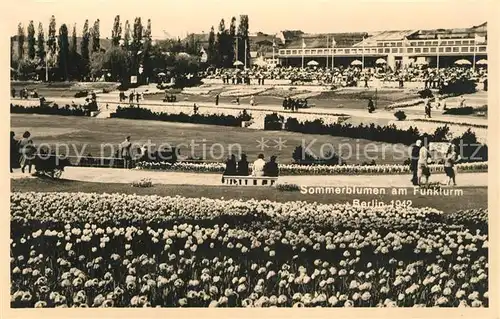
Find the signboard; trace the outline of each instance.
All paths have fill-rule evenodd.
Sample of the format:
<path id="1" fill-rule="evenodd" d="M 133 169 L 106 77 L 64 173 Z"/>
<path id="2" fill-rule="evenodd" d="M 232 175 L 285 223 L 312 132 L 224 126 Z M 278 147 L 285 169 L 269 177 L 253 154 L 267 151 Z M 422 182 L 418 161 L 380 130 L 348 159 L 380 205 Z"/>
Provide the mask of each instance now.
<path id="1" fill-rule="evenodd" d="M 137 76 L 131 76 L 130 79 L 130 83 L 132 84 L 136 84 L 137 82 Z"/>

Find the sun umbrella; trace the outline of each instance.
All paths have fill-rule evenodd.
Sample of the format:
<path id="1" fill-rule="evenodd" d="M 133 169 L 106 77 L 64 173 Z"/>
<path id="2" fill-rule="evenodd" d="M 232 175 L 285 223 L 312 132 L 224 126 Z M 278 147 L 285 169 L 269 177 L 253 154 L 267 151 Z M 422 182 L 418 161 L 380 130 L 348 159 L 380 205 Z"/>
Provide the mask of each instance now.
<path id="1" fill-rule="evenodd" d="M 462 59 L 455 61 L 455 64 L 460 65 L 469 65 L 473 64 L 469 61 L 465 59 Z"/>
<path id="2" fill-rule="evenodd" d="M 384 59 L 380 58 L 376 60 L 376 64 L 386 64 L 387 63 Z"/>
<path id="3" fill-rule="evenodd" d="M 488 63 L 486 59 L 482 59 L 478 61 L 477 60 L 476 65 L 487 65 Z"/>
<path id="4" fill-rule="evenodd" d="M 237 60 L 237 62 L 236 60 L 233 64 L 233 66 L 241 66 L 245 64 L 243 63 L 242 62 Z"/>
<path id="5" fill-rule="evenodd" d="M 363 63 L 362 62 L 358 60 L 355 60 L 351 62 L 351 65 L 354 66 L 361 66 Z"/>
<path id="6" fill-rule="evenodd" d="M 317 66 L 320 64 L 316 61 L 312 60 L 308 62 L 307 65 L 308 66 Z"/>

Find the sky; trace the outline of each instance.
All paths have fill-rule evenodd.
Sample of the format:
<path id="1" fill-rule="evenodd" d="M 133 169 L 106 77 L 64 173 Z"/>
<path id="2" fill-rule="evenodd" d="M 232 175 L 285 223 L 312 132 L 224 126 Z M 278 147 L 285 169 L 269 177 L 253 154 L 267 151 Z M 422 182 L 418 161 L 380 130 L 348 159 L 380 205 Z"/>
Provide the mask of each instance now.
<path id="1" fill-rule="evenodd" d="M 491 18 L 491 5 L 495 0 L 415 0 L 411 1 L 395 0 L 376 1 L 370 0 L 309 0 L 305 1 L 293 0 L 253 0 L 249 1 L 219 0 L 145 0 L 138 1 L 124 0 L 119 1 L 113 0 L 18 0 L 14 2 L 17 8 L 8 12 L 8 31 L 13 35 L 17 34 L 17 27 L 20 21 L 26 28 L 30 19 L 34 21 L 36 29 L 41 20 L 46 31 L 51 15 L 55 15 L 57 27 L 66 22 L 70 29 L 76 22 L 77 34 L 81 33 L 85 19 L 89 19 L 90 25 L 99 17 L 101 37 L 110 37 L 114 18 L 118 13 L 123 23 L 127 18 L 132 24 L 136 16 L 140 16 L 145 26 L 148 17 L 152 22 L 153 38 L 164 38 L 166 33 L 172 37 L 183 37 L 188 33 L 209 32 L 212 25 L 217 29 L 221 18 L 224 18 L 228 28 L 231 17 L 246 13 L 249 17 L 250 32 L 261 32 L 273 34 L 283 30 L 301 30 L 307 33 L 377 31 L 386 30 L 423 29 L 466 27 L 480 24 Z"/>

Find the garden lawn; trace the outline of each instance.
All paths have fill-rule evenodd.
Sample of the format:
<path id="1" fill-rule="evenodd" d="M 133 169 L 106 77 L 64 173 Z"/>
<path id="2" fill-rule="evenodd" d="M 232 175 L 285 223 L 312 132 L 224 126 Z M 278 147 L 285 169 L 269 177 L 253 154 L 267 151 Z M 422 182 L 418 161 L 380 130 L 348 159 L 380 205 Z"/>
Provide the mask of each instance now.
<path id="1" fill-rule="evenodd" d="M 431 207 L 446 212 L 454 212 L 460 210 L 488 208 L 487 187 L 463 187 L 463 196 L 444 197 L 428 196 L 413 196 L 413 188 L 407 188 L 408 195 L 402 196 L 389 195 L 391 190 L 386 190 L 387 195 L 360 195 L 302 194 L 298 191 L 292 192 L 283 192 L 271 187 L 248 187 L 224 186 L 158 185 L 148 188 L 133 187 L 129 184 L 109 183 L 111 184 L 74 181 L 26 178 L 27 179 L 11 179 L 11 192 L 74 192 L 97 193 L 119 193 L 143 195 L 174 196 L 178 195 L 186 197 L 197 198 L 204 197 L 218 199 L 235 199 L 248 200 L 252 199 L 263 200 L 269 200 L 281 202 L 296 201 L 303 201 L 330 204 L 351 202 L 355 199 L 366 201 L 376 200 L 380 202 L 390 203 L 391 200 L 411 200 L 414 207 Z"/>
<path id="2" fill-rule="evenodd" d="M 180 147 L 181 156 L 190 156 L 203 157 L 208 160 L 217 161 L 223 160 L 229 152 L 230 144 L 240 144 L 242 151 L 248 155 L 249 161 L 254 161 L 259 153 L 264 153 L 267 158 L 272 155 L 278 155 L 278 161 L 283 164 L 292 163 L 292 153 L 296 146 L 303 144 L 310 147 L 315 154 L 319 155 L 321 146 L 327 143 L 332 144 L 337 154 L 340 147 L 343 155 L 347 156 L 351 148 L 352 156 L 346 159 L 347 164 L 357 164 L 374 159 L 377 164 L 402 164 L 404 160 L 409 157 L 409 150 L 407 146 L 323 135 L 311 135 L 281 131 L 265 131 L 234 127 L 225 127 L 213 125 L 201 125 L 154 121 L 117 119 L 103 119 L 83 117 L 72 117 L 45 115 L 11 114 L 11 130 L 15 132 L 18 137 L 26 130 L 30 131 L 36 145 L 47 143 L 53 147 L 60 145 L 59 154 L 67 154 L 71 156 L 92 154 L 92 156 L 112 156 L 126 136 L 130 135 L 135 147 L 139 147 L 149 141 L 157 146 L 166 143 L 174 146 L 185 142 L 187 146 L 193 141 L 198 144 L 191 153 L 192 146 Z M 267 140 L 267 146 L 263 151 L 257 142 L 262 139 Z M 284 145 L 280 151 L 275 141 L 281 139 Z M 331 150 L 331 146 L 324 146 L 323 150 L 325 154 Z M 65 151 L 63 145 L 70 145 L 69 152 Z M 232 150 L 238 154 L 238 147 L 233 145 Z M 224 150 L 223 155 L 220 148 L 216 143 L 222 144 Z M 212 148 L 215 157 L 209 156 Z M 369 144 L 370 147 L 365 150 L 364 146 Z"/>
<path id="3" fill-rule="evenodd" d="M 368 98 L 373 98 L 376 103 L 378 108 L 382 109 L 386 106 L 396 102 L 411 100 L 418 98 L 417 93 L 406 90 L 386 89 L 379 89 L 375 95 L 375 89 L 348 89 L 344 90 L 327 92 L 322 92 L 315 96 L 308 99 L 308 103 L 323 108 L 337 108 L 366 109 Z M 277 105 L 281 106 L 283 101 L 283 96 L 292 96 L 308 92 L 297 86 L 295 90 L 283 90 L 279 88 L 271 89 L 255 96 L 255 99 L 258 104 Z M 207 95 L 182 94 L 175 94 L 178 101 L 189 101 L 194 103 L 209 102 L 215 103 L 215 95 L 221 91 L 235 90 L 237 88 L 232 86 L 228 86 L 221 90 L 214 91 Z M 164 97 L 164 93 L 154 94 L 144 96 L 146 100 L 161 101 Z M 219 103 L 231 103 L 236 97 L 220 96 Z M 249 104 L 250 96 L 240 97 L 240 105 Z M 242 87 L 242 92 L 246 88 Z"/>

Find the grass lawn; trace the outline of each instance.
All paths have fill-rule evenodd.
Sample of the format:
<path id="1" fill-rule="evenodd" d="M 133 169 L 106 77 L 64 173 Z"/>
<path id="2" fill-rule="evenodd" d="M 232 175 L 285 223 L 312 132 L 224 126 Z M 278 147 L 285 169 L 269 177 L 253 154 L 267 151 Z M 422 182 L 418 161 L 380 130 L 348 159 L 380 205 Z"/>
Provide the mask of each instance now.
<path id="1" fill-rule="evenodd" d="M 298 192 L 281 192 L 274 188 L 266 187 L 207 186 L 156 185 L 150 188 L 135 188 L 128 184 L 111 184 L 61 180 L 37 179 L 27 178 L 25 179 L 11 179 L 11 192 L 29 192 L 33 191 L 54 192 L 121 193 L 143 195 L 173 196 L 180 195 L 186 197 L 197 198 L 201 197 L 250 200 L 248 199 L 271 200 L 280 202 L 297 201 L 302 201 L 324 203 L 352 203 L 353 199 L 364 201 L 378 200 L 380 202 L 388 203 L 392 200 L 411 200 L 414 207 L 432 207 L 447 212 L 478 208 L 487 208 L 487 187 L 463 188 L 464 195 L 451 198 L 430 196 L 413 196 L 413 189 L 408 187 L 408 196 L 396 196 L 390 195 L 390 190 L 386 191 L 387 195 L 358 195 L 304 194 Z"/>
<path id="2" fill-rule="evenodd" d="M 417 94 L 405 90 L 385 89 L 377 90 L 376 95 L 374 89 L 359 89 L 355 90 L 344 90 L 332 92 L 323 92 L 316 96 L 308 99 L 309 103 L 322 108 L 338 108 L 365 109 L 367 106 L 367 100 L 371 97 L 375 99 L 376 96 L 377 108 L 382 108 L 397 101 L 411 100 L 417 98 Z M 294 95 L 306 92 L 298 86 L 296 90 L 289 91 L 286 95 L 286 90 L 274 89 L 259 94 L 255 98 L 258 104 L 282 105 L 283 96 Z M 175 94 L 178 101 L 189 101 L 198 103 L 205 102 L 215 102 L 215 98 L 216 92 L 212 92 L 207 95 Z M 146 100 L 162 101 L 164 97 L 163 93 L 144 96 Z M 236 97 L 230 97 L 220 96 L 219 103 L 230 103 Z M 248 104 L 251 97 L 240 97 L 240 104 Z M 228 86 L 223 90 L 234 90 L 234 87 Z"/>
<path id="3" fill-rule="evenodd" d="M 117 145 L 123 141 L 127 135 L 131 136 L 132 141 L 137 148 L 149 141 L 157 146 L 166 143 L 173 145 L 186 144 L 180 148 L 181 155 L 201 157 L 208 160 L 219 161 L 225 158 L 231 149 L 238 154 L 238 147 L 231 144 L 240 144 L 243 152 L 247 154 L 250 161 L 254 161 L 259 153 L 264 153 L 266 157 L 277 154 L 279 163 L 291 163 L 293 150 L 300 145 L 310 146 L 314 153 L 319 155 L 322 145 L 325 154 L 333 147 L 338 155 L 339 147 L 343 156 L 347 156 L 350 148 L 352 155 L 346 159 L 348 164 L 362 163 L 374 158 L 377 164 L 394 163 L 401 164 L 408 155 L 408 147 L 400 144 L 391 144 L 322 135 L 311 135 L 280 131 L 265 131 L 234 127 L 227 127 L 212 125 L 201 125 L 153 121 L 118 119 L 102 119 L 83 117 L 71 117 L 44 115 L 11 114 L 11 129 L 19 136 L 26 130 L 30 131 L 36 146 L 46 142 L 53 147 L 60 145 L 58 154 L 85 155 L 90 153 L 94 156 L 112 156 L 117 149 Z M 262 151 L 257 142 L 262 139 L 267 140 L 268 147 Z M 275 141 L 281 138 L 284 145 L 280 151 Z M 199 145 L 194 147 L 188 146 L 193 141 Z M 69 145 L 69 152 L 65 151 L 63 145 Z M 211 148 L 215 157 L 210 156 Z M 369 148 L 363 148 L 370 143 Z M 115 151 L 110 151 L 112 145 Z"/>

